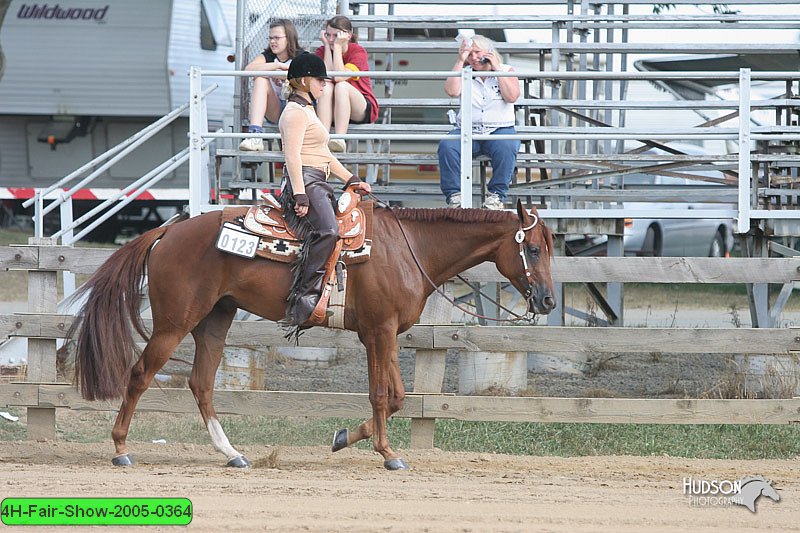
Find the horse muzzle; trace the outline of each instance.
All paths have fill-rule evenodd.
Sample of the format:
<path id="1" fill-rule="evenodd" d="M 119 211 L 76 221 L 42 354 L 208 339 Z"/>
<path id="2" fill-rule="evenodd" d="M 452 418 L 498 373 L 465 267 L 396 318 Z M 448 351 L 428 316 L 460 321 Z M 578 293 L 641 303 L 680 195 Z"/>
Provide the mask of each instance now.
<path id="1" fill-rule="evenodd" d="M 556 306 L 556 299 L 553 295 L 551 289 L 547 287 L 538 286 L 529 291 L 531 295 L 527 298 L 528 304 L 528 310 L 533 313 L 545 315 L 550 313 Z"/>

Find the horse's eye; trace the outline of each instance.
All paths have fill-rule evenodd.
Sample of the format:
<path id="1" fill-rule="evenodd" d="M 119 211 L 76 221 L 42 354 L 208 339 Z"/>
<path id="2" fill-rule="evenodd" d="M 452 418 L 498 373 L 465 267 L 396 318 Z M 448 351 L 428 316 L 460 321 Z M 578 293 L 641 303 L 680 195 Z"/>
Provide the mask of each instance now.
<path id="1" fill-rule="evenodd" d="M 540 247 L 535 245 L 527 245 L 528 253 L 535 257 L 538 257 L 540 252 Z"/>

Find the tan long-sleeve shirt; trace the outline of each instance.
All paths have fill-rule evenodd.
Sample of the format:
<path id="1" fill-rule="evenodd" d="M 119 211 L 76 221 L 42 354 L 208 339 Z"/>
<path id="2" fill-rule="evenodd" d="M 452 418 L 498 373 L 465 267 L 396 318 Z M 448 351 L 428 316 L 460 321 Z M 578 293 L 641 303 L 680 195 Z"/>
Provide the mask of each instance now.
<path id="1" fill-rule="evenodd" d="M 286 163 L 286 169 L 295 194 L 305 194 L 302 176 L 302 167 L 306 166 L 328 171 L 345 181 L 352 175 L 332 154 L 328 148 L 329 134 L 318 118 L 312 104 L 302 105 L 294 101 L 289 101 L 282 113 L 278 124 L 282 140 Z"/>

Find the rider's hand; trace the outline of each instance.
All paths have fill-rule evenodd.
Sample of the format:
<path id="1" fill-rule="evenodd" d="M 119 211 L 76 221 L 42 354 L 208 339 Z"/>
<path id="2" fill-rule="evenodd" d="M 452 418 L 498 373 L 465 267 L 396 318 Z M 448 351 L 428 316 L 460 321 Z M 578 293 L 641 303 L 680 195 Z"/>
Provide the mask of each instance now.
<path id="1" fill-rule="evenodd" d="M 295 206 L 294 207 L 295 212 L 299 217 L 303 217 L 307 215 L 309 208 L 309 199 L 307 195 L 303 193 L 299 193 L 294 195 Z"/>
<path id="2" fill-rule="evenodd" d="M 351 189 L 361 195 L 365 195 L 371 193 L 371 184 L 362 181 L 359 177 L 355 175 L 351 175 L 351 176 L 344 185 L 343 190 L 347 191 L 347 190 Z"/>
<path id="3" fill-rule="evenodd" d="M 367 194 L 371 193 L 371 186 L 369 183 L 361 181 L 363 182 L 358 182 L 352 185 L 351 184 L 351 189 L 359 194 L 363 196 Z"/>

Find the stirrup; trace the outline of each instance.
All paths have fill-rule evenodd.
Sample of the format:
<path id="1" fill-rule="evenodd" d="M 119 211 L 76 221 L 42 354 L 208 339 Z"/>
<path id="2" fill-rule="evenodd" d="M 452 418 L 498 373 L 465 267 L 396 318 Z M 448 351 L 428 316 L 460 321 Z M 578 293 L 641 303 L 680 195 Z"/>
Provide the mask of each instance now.
<path id="1" fill-rule="evenodd" d="M 324 325 L 329 318 L 334 314 L 332 310 L 325 310 L 324 315 L 320 316 L 320 314 L 311 312 L 313 313 L 309 317 L 300 327 L 308 327 Z"/>

